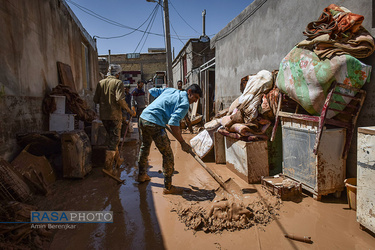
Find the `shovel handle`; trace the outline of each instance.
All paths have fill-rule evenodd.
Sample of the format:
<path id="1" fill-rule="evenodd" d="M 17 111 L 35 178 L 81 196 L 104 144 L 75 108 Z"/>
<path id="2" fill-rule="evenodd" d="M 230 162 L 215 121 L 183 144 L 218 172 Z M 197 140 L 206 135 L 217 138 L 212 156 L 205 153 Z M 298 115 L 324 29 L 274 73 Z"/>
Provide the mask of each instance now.
<path id="1" fill-rule="evenodd" d="M 199 156 L 197 156 L 192 150 L 190 153 L 195 160 L 207 171 L 224 190 L 228 191 L 225 186 L 224 182 L 210 169 L 207 167 L 205 163 L 201 160 Z M 166 128 L 173 136 L 174 136 L 171 130 L 167 125 Z"/>
<path id="2" fill-rule="evenodd" d="M 201 166 L 213 177 L 218 184 L 226 190 L 226 188 L 223 182 L 211 169 L 207 167 L 205 163 L 201 160 L 202 159 L 193 152 L 190 152 L 190 153 Z"/>

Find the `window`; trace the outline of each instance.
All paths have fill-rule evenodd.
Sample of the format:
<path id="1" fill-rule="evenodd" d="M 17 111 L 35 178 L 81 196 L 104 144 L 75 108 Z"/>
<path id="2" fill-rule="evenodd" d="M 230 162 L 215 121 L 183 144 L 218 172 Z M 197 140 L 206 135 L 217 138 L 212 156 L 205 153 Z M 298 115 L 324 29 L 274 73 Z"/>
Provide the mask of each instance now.
<path id="1" fill-rule="evenodd" d="M 127 55 L 127 59 L 141 58 L 140 57 L 140 53 L 128 53 Z"/>

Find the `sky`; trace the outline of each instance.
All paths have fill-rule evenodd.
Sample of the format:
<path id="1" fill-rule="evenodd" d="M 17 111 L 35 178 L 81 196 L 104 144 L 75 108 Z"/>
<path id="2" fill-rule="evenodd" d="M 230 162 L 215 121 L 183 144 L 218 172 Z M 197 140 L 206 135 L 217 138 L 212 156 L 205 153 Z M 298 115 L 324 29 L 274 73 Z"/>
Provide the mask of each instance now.
<path id="1" fill-rule="evenodd" d="M 145 0 L 65 0 L 68 4 L 74 13 L 91 36 L 97 39 L 97 47 L 99 55 L 107 55 L 110 49 L 112 54 L 143 53 L 147 53 L 149 48 L 165 48 L 163 16 L 162 8 L 157 2 L 148 2 Z M 169 0 L 169 12 L 171 43 L 172 51 L 177 55 L 185 44 L 191 38 L 199 38 L 202 34 L 202 11 L 206 9 L 206 35 L 212 38 L 232 20 L 244 10 L 254 0 Z"/>

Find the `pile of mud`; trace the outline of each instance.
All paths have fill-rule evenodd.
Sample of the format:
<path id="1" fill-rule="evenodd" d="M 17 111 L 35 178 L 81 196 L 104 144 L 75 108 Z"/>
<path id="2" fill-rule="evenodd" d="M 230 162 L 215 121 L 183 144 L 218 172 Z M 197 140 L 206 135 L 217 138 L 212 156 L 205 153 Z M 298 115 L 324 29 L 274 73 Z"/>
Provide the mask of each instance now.
<path id="1" fill-rule="evenodd" d="M 264 190 L 258 190 L 258 191 L 249 195 L 241 197 L 236 197 L 226 194 L 223 192 L 216 192 L 214 199 L 212 199 L 212 193 L 208 192 L 207 198 L 204 202 L 201 195 L 198 199 L 191 199 L 190 194 L 183 195 L 184 199 L 174 205 L 173 211 L 178 214 L 180 220 L 185 224 L 187 228 L 198 231 L 202 230 L 206 232 L 216 232 L 224 230 L 234 231 L 249 228 L 252 226 L 257 224 L 266 225 L 272 221 L 278 215 L 277 212 L 280 208 L 281 200 Z"/>

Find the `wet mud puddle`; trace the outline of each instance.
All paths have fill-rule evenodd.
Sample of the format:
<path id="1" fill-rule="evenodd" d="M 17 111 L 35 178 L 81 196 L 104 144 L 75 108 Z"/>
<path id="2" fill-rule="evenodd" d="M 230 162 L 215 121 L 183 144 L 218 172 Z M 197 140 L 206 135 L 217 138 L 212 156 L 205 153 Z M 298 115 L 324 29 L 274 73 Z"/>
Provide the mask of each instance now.
<path id="1" fill-rule="evenodd" d="M 265 190 L 260 189 L 251 194 L 244 195 L 238 194 L 234 195 L 233 192 L 228 192 L 222 188 L 216 190 L 202 190 L 192 187 L 191 191 L 185 190 L 181 197 L 177 197 L 173 198 L 173 207 L 172 211 L 177 213 L 180 221 L 184 223 L 187 228 L 197 231 L 212 232 L 218 232 L 224 230 L 234 231 L 249 228 L 257 224 L 266 225 L 274 219 L 281 205 L 281 200 L 270 194 Z"/>

